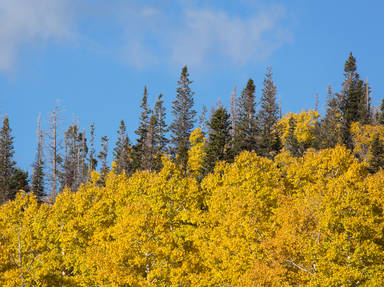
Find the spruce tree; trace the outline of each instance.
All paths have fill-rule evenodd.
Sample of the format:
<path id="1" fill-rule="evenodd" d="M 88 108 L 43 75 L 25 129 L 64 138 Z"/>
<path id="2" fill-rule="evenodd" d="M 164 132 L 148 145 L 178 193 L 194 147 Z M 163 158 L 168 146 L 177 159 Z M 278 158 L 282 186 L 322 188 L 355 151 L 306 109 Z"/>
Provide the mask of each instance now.
<path id="1" fill-rule="evenodd" d="M 204 165 L 206 172 L 210 172 L 214 169 L 216 162 L 224 160 L 227 161 L 232 161 L 233 155 L 231 148 L 231 138 L 230 133 L 231 127 L 230 120 L 230 116 L 224 107 L 220 106 L 213 114 L 208 124 L 209 128 L 209 139 L 207 145 L 206 152 L 206 156 L 204 161 Z"/>
<path id="2" fill-rule="evenodd" d="M 31 184 L 31 190 L 35 195 L 39 202 L 43 201 L 43 200 L 46 195 L 44 185 L 44 175 L 45 177 L 44 168 L 44 162 L 43 155 L 44 143 L 44 139 L 42 131 L 40 127 L 40 116 L 38 117 L 37 130 L 37 146 L 36 157 L 32 167 L 33 167 L 32 177 Z"/>
<path id="3" fill-rule="evenodd" d="M 167 137 L 168 128 L 166 122 L 166 108 L 165 108 L 162 94 L 160 94 L 155 104 L 153 111 L 154 119 L 151 121 L 154 121 L 154 156 L 153 160 L 152 169 L 158 171 L 162 168 L 161 156 L 167 152 L 167 148 L 169 141 Z"/>
<path id="4" fill-rule="evenodd" d="M 176 163 L 182 167 L 184 171 L 186 171 L 188 159 L 189 139 L 191 133 L 194 125 L 196 112 L 193 108 L 194 102 L 193 96 L 194 94 L 191 90 L 190 86 L 192 82 L 189 78 L 188 68 L 184 66 L 181 73 L 177 89 L 176 100 L 173 102 L 172 111 L 174 119 L 170 126 L 171 135 L 172 153 L 176 159 Z"/>
<path id="5" fill-rule="evenodd" d="M 341 109 L 343 115 L 342 136 L 343 142 L 349 149 L 353 149 L 352 137 L 350 133 L 350 129 L 352 122 L 359 122 L 363 119 L 361 118 L 362 113 L 366 113 L 367 105 L 365 105 L 364 89 L 364 85 L 359 75 L 356 71 L 356 61 L 351 52 L 345 64 L 344 71 L 345 79 L 343 83 L 343 89 L 341 95 L 342 102 Z"/>
<path id="6" fill-rule="evenodd" d="M 269 67 L 266 74 L 264 81 L 264 86 L 262 92 L 261 105 L 261 109 L 258 116 L 259 122 L 259 127 L 261 131 L 261 151 L 264 156 L 269 156 L 273 150 L 275 137 L 275 126 L 279 118 L 279 108 L 276 102 L 276 87 L 273 81 L 272 76 L 271 68 Z"/>
<path id="7" fill-rule="evenodd" d="M 337 97 L 336 98 L 334 94 L 331 86 L 329 84 L 328 89 L 328 96 L 326 113 L 325 117 L 321 120 L 320 133 L 318 139 L 320 143 L 320 148 L 332 148 L 336 146 L 336 145 L 340 143 L 341 135 L 341 127 L 342 121 L 340 108 L 340 104 Z"/>
<path id="8" fill-rule="evenodd" d="M 19 168 L 14 168 L 12 172 L 12 175 L 9 186 L 9 200 L 13 200 L 18 192 L 21 190 L 26 191 L 24 192 L 29 192 L 30 190 L 28 179 L 28 172 L 26 172 Z"/>
<path id="9" fill-rule="evenodd" d="M 152 169 L 153 171 L 154 163 L 157 151 L 156 140 L 156 132 L 157 120 L 156 116 L 152 113 L 149 122 L 146 140 L 145 142 L 143 155 L 142 160 L 142 169 L 151 171 Z"/>
<path id="10" fill-rule="evenodd" d="M 380 139 L 378 134 L 375 134 L 372 143 L 370 147 L 370 151 L 371 153 L 370 158 L 368 161 L 368 168 L 371 173 L 374 173 L 378 171 L 382 168 L 384 167 L 384 146 Z"/>
<path id="11" fill-rule="evenodd" d="M 249 79 L 247 83 L 246 87 L 242 92 L 239 99 L 238 104 L 238 121 L 236 125 L 236 134 L 234 135 L 235 141 L 234 145 L 234 149 L 237 154 L 243 150 L 251 151 L 257 149 L 257 135 L 258 131 L 257 124 L 256 112 L 255 91 L 255 86 L 253 80 Z"/>
<path id="12" fill-rule="evenodd" d="M 127 174 L 131 174 L 132 172 L 131 148 L 129 139 L 126 133 L 126 129 L 125 122 L 121 120 L 118 132 L 118 139 L 115 146 L 113 154 L 113 159 L 116 165 L 116 172 L 119 173 L 123 172 L 123 171 Z"/>
<path id="13" fill-rule="evenodd" d="M 15 162 L 13 159 L 14 151 L 13 142 L 14 138 L 11 134 L 11 129 L 9 125 L 9 121 L 8 116 L 4 116 L 3 123 L 0 133 L 0 204 L 4 203 L 13 197 L 10 192 L 11 182 L 15 164 Z"/>
<path id="14" fill-rule="evenodd" d="M 139 126 L 135 133 L 138 136 L 137 141 L 134 147 L 134 169 L 144 169 L 143 163 L 144 165 L 143 160 L 146 147 L 145 146 L 147 139 L 147 135 L 149 126 L 149 122 L 151 113 L 150 109 L 148 107 L 148 93 L 147 88 L 145 85 L 142 98 L 142 102 L 140 106 L 141 110 L 141 115 L 139 121 Z"/>

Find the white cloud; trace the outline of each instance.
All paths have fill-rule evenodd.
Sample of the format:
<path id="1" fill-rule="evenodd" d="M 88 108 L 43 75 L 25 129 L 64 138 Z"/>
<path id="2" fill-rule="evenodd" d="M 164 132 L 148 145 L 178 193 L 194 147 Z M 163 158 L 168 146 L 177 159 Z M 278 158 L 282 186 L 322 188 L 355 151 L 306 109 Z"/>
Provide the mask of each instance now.
<path id="1" fill-rule="evenodd" d="M 77 35 L 81 46 L 92 51 L 91 43 L 106 51 L 105 55 L 116 55 L 116 49 L 121 49 L 124 60 L 134 67 L 142 69 L 155 64 L 170 65 L 168 64 L 201 66 L 217 60 L 224 63 L 240 65 L 266 58 L 282 45 L 290 40 L 290 35 L 284 27 L 285 15 L 283 6 L 271 6 L 267 9 L 258 7 L 248 8 L 246 15 L 234 15 L 226 10 L 220 10 L 213 6 L 209 8 L 200 8 L 198 1 L 164 0 L 160 2 L 153 0 L 144 1 L 100 0 L 0 0 L 0 72 L 12 68 L 21 49 L 38 44 L 65 41 L 74 38 L 76 21 L 87 24 L 82 35 Z M 124 33 L 120 39 L 117 33 L 122 28 Z"/>
<path id="2" fill-rule="evenodd" d="M 141 58 L 146 62 L 141 62 L 140 57 L 134 57 L 134 61 L 129 61 L 132 65 L 142 67 L 154 64 L 156 58 L 158 63 L 167 63 L 172 62 L 178 65 L 183 64 L 198 66 L 203 66 L 214 59 L 241 66 L 249 62 L 253 62 L 267 58 L 272 53 L 282 45 L 291 40 L 291 35 L 288 29 L 284 27 L 285 14 L 283 6 L 273 6 L 268 9 L 260 8 L 250 16 L 234 16 L 225 11 L 217 10 L 213 8 L 196 8 L 189 6 L 182 6 L 178 17 L 169 13 L 166 9 L 160 10 L 159 7 L 143 8 L 130 6 L 130 21 L 126 22 L 127 40 L 127 47 L 143 47 L 146 56 Z M 124 52 L 131 51 L 127 48 Z M 136 17 L 133 15 L 141 15 Z"/>
<path id="3" fill-rule="evenodd" d="M 18 52 L 24 45 L 44 42 L 50 40 L 57 40 L 66 39 L 71 36 L 72 14 L 67 0 L 0 0 L 0 70 L 4 71 L 11 68 L 16 58 Z"/>

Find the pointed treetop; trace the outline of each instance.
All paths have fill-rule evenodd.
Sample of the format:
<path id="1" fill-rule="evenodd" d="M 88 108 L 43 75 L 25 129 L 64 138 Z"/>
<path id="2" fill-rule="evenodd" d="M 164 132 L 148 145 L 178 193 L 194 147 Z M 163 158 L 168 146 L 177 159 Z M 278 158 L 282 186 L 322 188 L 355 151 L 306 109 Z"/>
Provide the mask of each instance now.
<path id="1" fill-rule="evenodd" d="M 356 71 L 356 59 L 352 54 L 352 52 L 350 52 L 350 54 L 345 64 L 344 71 L 346 73 L 352 73 Z"/>

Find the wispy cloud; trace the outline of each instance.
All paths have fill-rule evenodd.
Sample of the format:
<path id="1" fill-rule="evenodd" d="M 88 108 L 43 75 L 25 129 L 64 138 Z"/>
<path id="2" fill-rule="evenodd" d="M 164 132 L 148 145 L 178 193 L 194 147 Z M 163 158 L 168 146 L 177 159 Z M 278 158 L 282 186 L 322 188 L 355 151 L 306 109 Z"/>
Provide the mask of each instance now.
<path id="1" fill-rule="evenodd" d="M 51 40 L 59 40 L 68 38 L 71 34 L 72 15 L 66 0 L 0 0 L 0 70 L 4 71 L 10 69 L 16 59 L 18 51 L 26 44 L 34 44 L 37 42 L 43 42 Z"/>
<path id="2" fill-rule="evenodd" d="M 198 1 L 167 0 L 159 1 L 149 0 L 145 2 L 136 0 L 128 1 L 85 0 L 81 2 L 73 0 L 0 0 L 0 71 L 6 71 L 12 67 L 20 50 L 26 46 L 50 42 L 63 42 L 75 38 L 79 40 L 76 45 L 92 51 L 92 44 L 107 51 L 104 55 L 117 55 L 115 49 L 119 49 L 123 60 L 133 67 L 143 69 L 155 64 L 168 65 L 187 65 L 203 67 L 207 64 L 217 61 L 240 66 L 266 58 L 291 39 L 291 35 L 285 24 L 286 14 L 283 6 L 253 7 L 243 14 L 236 14 L 232 11 L 214 6 L 202 8 Z M 98 37 L 98 26 L 103 33 Z M 123 31 L 119 38 L 119 31 Z M 84 23 L 86 28 L 82 29 Z"/>
<path id="3" fill-rule="evenodd" d="M 268 8 L 260 8 L 250 16 L 232 15 L 228 12 L 211 8 L 180 7 L 179 15 L 171 15 L 158 7 L 137 7 L 130 7 L 130 13 L 135 12 L 129 16 L 130 21 L 126 23 L 127 37 L 127 47 L 143 47 L 145 51 L 140 58 L 136 55 L 130 64 L 142 67 L 156 63 L 163 63 L 185 64 L 197 66 L 202 66 L 214 59 L 241 66 L 247 63 L 265 59 L 278 48 L 291 40 L 292 36 L 290 32 L 283 24 L 286 16 L 284 6 L 275 6 Z M 130 49 L 123 50 L 129 53 Z"/>

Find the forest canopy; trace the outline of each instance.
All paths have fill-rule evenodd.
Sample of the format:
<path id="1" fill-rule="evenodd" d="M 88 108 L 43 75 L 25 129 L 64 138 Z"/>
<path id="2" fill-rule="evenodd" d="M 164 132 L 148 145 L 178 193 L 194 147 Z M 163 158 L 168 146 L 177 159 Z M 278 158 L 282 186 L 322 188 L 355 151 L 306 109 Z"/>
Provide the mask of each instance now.
<path id="1" fill-rule="evenodd" d="M 167 124 L 163 95 L 159 95 L 153 107 L 148 104 L 148 89 L 144 87 L 140 109 L 141 113 L 134 143 L 128 137 L 124 120 L 118 128 L 111 166 L 108 160 L 110 139 L 103 135 L 99 152 L 95 148 L 95 125 L 91 125 L 89 133 L 73 122 L 62 136 L 58 131 L 60 110 L 57 106 L 50 116 L 50 130 L 43 132 L 38 121 L 36 154 L 31 178 L 15 163 L 12 132 L 8 116 L 4 117 L 0 138 L 0 286 L 384 286 L 384 200 L 382 194 L 384 186 L 384 105 L 372 108 L 369 83 L 362 81 L 356 67 L 356 60 L 351 53 L 345 63 L 342 89 L 335 93 L 332 87 L 328 88 L 327 108 L 323 117 L 317 109 L 283 115 L 277 100 L 277 89 L 272 76 L 272 69 L 268 68 L 264 79 L 261 97 L 257 99 L 255 82 L 250 78 L 239 96 L 233 91 L 229 110 L 219 103 L 208 116 L 204 108 L 197 123 L 192 82 L 187 67 L 182 68 L 171 112 L 174 120 Z M 60 138 L 64 144 L 64 150 L 59 147 Z"/>

